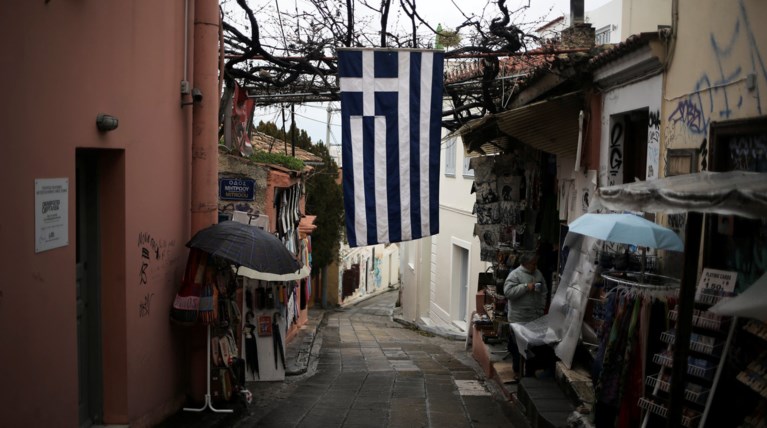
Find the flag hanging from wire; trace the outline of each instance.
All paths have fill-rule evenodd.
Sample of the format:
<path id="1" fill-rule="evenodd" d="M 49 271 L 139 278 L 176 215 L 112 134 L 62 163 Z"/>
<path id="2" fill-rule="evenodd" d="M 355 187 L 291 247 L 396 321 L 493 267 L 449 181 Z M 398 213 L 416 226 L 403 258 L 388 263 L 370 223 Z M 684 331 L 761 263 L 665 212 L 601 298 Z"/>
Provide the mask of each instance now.
<path id="1" fill-rule="evenodd" d="M 411 240 L 437 234 L 439 230 L 438 204 L 444 52 L 431 50 L 351 49 L 338 50 L 338 73 L 341 94 L 343 190 L 348 243 L 352 247 Z"/>

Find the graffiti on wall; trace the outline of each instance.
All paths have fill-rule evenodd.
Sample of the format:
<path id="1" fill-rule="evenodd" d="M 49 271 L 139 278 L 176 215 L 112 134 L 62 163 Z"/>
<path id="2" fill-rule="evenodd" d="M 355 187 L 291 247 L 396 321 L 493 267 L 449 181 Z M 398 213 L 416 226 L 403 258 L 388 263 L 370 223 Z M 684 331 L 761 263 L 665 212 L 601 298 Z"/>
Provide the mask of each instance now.
<path id="1" fill-rule="evenodd" d="M 767 271 L 767 247 L 763 236 L 756 235 L 742 238 L 735 248 L 735 251 L 731 254 L 732 256 L 728 262 L 733 264 L 729 268 L 738 272 L 738 291 L 742 291 L 747 286 L 753 283 Z"/>
<path id="2" fill-rule="evenodd" d="M 648 128 L 647 158 L 646 179 L 653 179 L 658 177 L 658 170 L 660 155 L 660 114 L 659 110 L 649 111 Z"/>
<path id="3" fill-rule="evenodd" d="M 382 258 L 380 255 L 376 255 L 372 258 L 373 270 L 373 283 L 376 288 L 380 288 L 382 284 L 381 270 L 382 262 Z"/>
<path id="4" fill-rule="evenodd" d="M 623 153 L 624 127 L 622 119 L 617 119 L 613 124 L 610 133 L 610 144 L 608 154 L 608 163 L 609 167 L 608 182 L 609 185 L 622 184 L 623 164 Z"/>
<path id="5" fill-rule="evenodd" d="M 762 48 L 752 28 L 744 2 L 740 0 L 737 17 L 727 33 L 719 34 L 711 32 L 708 39 L 711 57 L 715 62 L 711 70 L 704 70 L 696 80 L 690 95 L 678 100 L 668 118 L 669 124 L 682 126 L 690 135 L 706 136 L 712 121 L 730 119 L 738 111 L 745 108 L 754 109 L 756 114 L 762 115 L 764 110 L 758 84 L 749 92 L 742 92 L 743 85 L 734 85 L 749 79 L 757 79 L 767 82 L 767 64 L 762 55 Z M 746 102 L 748 98 L 753 98 L 753 106 Z"/>
<path id="6" fill-rule="evenodd" d="M 671 229 L 680 234 L 684 233 L 686 222 L 686 213 L 678 213 L 676 214 L 669 214 L 667 218 L 668 226 Z"/>
<path id="7" fill-rule="evenodd" d="M 251 214 L 256 211 L 251 203 L 239 202 L 236 203 L 230 202 L 219 207 L 219 211 L 227 213 L 231 213 L 235 211 L 239 211 L 244 212 Z"/>
<path id="8" fill-rule="evenodd" d="M 151 303 L 154 293 L 149 293 L 144 296 L 143 300 L 139 304 L 139 317 L 142 318 L 150 315 L 150 309 Z"/>
<path id="9" fill-rule="evenodd" d="M 176 265 L 177 257 L 169 257 L 174 253 L 172 250 L 176 245 L 175 240 L 167 241 L 163 239 L 157 239 L 147 232 L 141 232 L 138 236 L 137 244 L 140 249 L 139 285 L 146 286 L 158 281 L 172 281 L 174 273 L 172 267 Z M 149 315 L 151 303 L 154 293 L 147 292 L 139 303 L 139 316 L 143 318 Z"/>
<path id="10" fill-rule="evenodd" d="M 138 245 L 141 250 L 141 263 L 139 279 L 139 283 L 144 286 L 148 281 L 149 269 L 151 264 L 160 262 L 164 256 L 164 248 L 161 248 L 161 243 L 154 238 L 149 233 L 143 232 L 138 235 Z"/>
<path id="11" fill-rule="evenodd" d="M 767 163 L 767 134 L 752 134 L 750 135 L 743 135 L 730 137 L 729 144 L 729 152 L 732 169 L 748 171 L 761 171 L 765 169 L 765 163 Z"/>
<path id="12" fill-rule="evenodd" d="M 707 129 L 707 125 L 704 125 L 702 113 L 698 105 L 687 99 L 679 100 L 675 108 L 669 116 L 668 119 L 672 124 L 676 124 L 680 123 L 694 134 L 699 134 L 704 133 Z"/>

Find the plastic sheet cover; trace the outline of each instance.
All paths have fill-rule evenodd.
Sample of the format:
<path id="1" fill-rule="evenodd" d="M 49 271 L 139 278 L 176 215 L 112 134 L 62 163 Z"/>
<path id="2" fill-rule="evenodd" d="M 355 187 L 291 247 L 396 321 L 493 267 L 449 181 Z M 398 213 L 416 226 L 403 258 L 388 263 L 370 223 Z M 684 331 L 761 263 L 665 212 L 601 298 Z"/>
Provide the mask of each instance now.
<path id="1" fill-rule="evenodd" d="M 564 242 L 563 250 L 568 252 L 566 264 L 558 287 L 552 299 L 548 314 L 531 322 L 511 324 L 520 351 L 531 357 L 530 348 L 543 345 L 552 345 L 556 354 L 567 367 L 571 367 L 573 356 L 580 337 L 584 313 L 596 269 L 595 264 L 598 246 L 602 241 L 575 233 L 568 233 Z"/>
<path id="2" fill-rule="evenodd" d="M 767 323 L 767 274 L 763 274 L 760 278 L 741 294 L 736 297 L 721 301 L 709 309 L 710 312 L 721 315 L 742 317 L 756 319 Z"/>
<path id="3" fill-rule="evenodd" d="M 604 208 L 615 211 L 629 210 L 633 211 L 679 213 L 691 211 L 729 215 L 735 215 L 753 218 L 767 217 L 767 173 L 758 173 L 741 171 L 719 172 L 703 172 L 676 176 L 653 180 L 599 188 L 588 210 L 593 212 Z"/>

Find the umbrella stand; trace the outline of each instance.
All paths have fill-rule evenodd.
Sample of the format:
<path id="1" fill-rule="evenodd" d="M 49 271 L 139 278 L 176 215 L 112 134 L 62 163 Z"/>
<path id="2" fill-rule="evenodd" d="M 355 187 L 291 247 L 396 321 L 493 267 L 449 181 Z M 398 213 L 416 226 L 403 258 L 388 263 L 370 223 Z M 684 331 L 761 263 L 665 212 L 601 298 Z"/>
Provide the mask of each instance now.
<path id="1" fill-rule="evenodd" d="M 206 408 L 210 408 L 211 411 L 221 413 L 233 413 L 233 409 L 218 409 L 214 408 L 212 403 L 211 396 L 211 390 L 210 379 L 211 375 L 210 371 L 211 335 L 211 327 L 209 324 L 207 327 L 207 340 L 206 344 L 207 352 L 207 374 L 206 378 L 207 386 L 205 397 L 205 401 L 204 405 L 200 408 L 183 408 L 184 411 L 199 412 L 203 412 Z"/>

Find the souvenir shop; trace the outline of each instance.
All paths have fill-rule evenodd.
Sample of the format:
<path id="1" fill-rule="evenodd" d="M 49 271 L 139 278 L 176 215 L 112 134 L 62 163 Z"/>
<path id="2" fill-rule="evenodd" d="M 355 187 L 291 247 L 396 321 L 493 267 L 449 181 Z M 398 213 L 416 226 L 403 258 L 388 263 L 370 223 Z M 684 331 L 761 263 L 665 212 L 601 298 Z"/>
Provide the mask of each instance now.
<path id="1" fill-rule="evenodd" d="M 597 190 L 594 203 L 608 211 L 637 213 L 657 212 L 659 222 L 673 225 L 673 230 L 629 213 L 615 215 L 640 220 L 625 238 L 600 236 L 587 221 L 605 222 L 606 214 L 585 214 L 570 224 L 561 242 L 559 285 L 554 291 L 547 314 L 534 322 L 512 325 L 520 350 L 549 345 L 566 368 L 585 370 L 591 377 L 594 402 L 582 403 L 587 410 L 582 418 L 598 427 L 666 426 L 707 427 L 734 426 L 764 426 L 767 408 L 767 286 L 764 262 L 767 258 L 767 175 L 741 172 L 702 173 L 605 188 Z M 485 311 L 503 317 L 502 275 L 490 272 L 480 276 L 480 284 L 486 286 Z M 474 320 L 480 332 L 488 338 L 496 338 L 498 323 L 485 316 Z M 641 242 L 643 236 L 662 237 L 656 242 Z M 634 235 L 638 226 L 651 228 Z"/>
<path id="2" fill-rule="evenodd" d="M 617 259 L 600 257 L 589 303 L 584 314 L 584 326 L 591 327 L 597 340 L 591 353 L 595 401 L 593 419 L 596 426 L 683 426 L 687 427 L 764 426 L 767 422 L 767 295 L 764 257 L 767 247 L 767 206 L 764 198 L 767 194 L 767 174 L 734 171 L 725 173 L 705 172 L 599 189 L 594 202 L 610 210 L 652 211 L 666 214 L 666 223 L 679 225 L 678 232 L 685 238 L 682 262 L 678 264 L 678 281 L 659 275 L 658 281 L 616 277 L 607 270 Z M 669 252 L 659 252 L 654 263 L 660 265 Z"/>

